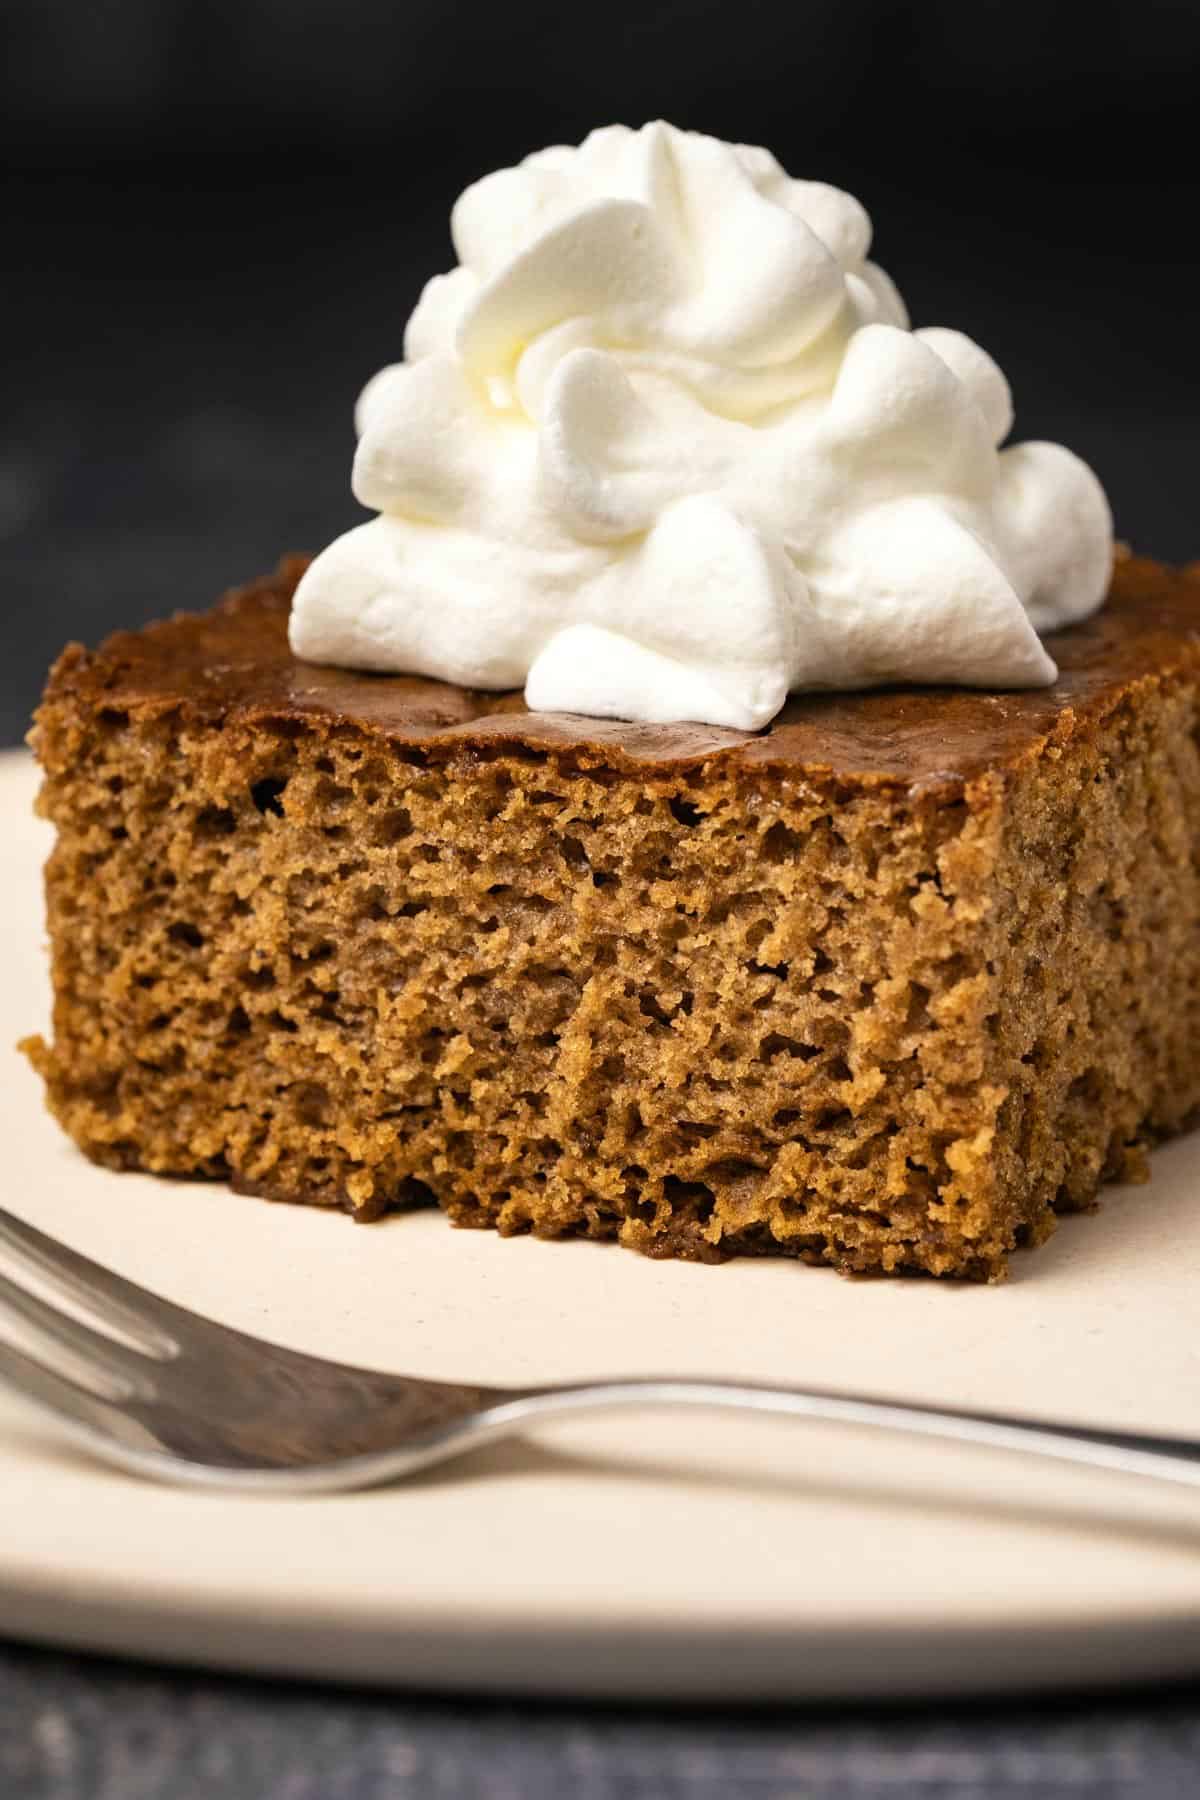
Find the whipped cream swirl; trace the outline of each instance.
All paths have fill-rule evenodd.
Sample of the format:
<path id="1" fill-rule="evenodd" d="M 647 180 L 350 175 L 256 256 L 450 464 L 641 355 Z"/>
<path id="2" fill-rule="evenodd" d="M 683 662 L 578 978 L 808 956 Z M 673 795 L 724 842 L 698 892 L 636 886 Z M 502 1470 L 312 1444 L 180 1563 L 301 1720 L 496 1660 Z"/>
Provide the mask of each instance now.
<path id="1" fill-rule="evenodd" d="M 791 691 L 916 682 L 1021 687 L 1051 683 L 1057 671 L 1038 634 L 1086 616 L 1104 599 L 1112 562 L 1112 518 L 1096 476 L 1066 448 L 1038 441 L 998 450 L 1013 423 L 1009 385 L 991 357 L 959 331 L 910 328 L 894 284 L 868 257 L 872 225 L 858 201 L 828 184 L 790 179 L 770 153 L 657 124 L 596 130 L 577 148 L 548 148 L 467 188 L 451 215 L 457 268 L 429 282 L 406 328 L 404 361 L 380 371 L 360 398 L 353 493 L 380 516 L 337 539 L 311 564 L 295 595 L 290 642 L 299 658 L 372 670 L 409 671 L 484 690 L 523 687 L 531 708 L 660 722 L 692 719 L 745 730 L 765 726 Z"/>

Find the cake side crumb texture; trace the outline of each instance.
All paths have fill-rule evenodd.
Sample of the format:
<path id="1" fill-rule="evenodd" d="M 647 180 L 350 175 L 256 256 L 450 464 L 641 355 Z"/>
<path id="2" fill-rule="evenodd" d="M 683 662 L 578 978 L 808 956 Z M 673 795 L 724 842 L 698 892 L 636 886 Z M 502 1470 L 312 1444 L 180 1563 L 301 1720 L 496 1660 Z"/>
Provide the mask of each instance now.
<path id="1" fill-rule="evenodd" d="M 108 1166 L 227 1178 L 256 1193 L 377 1212 L 434 1199 L 460 1224 L 612 1239 L 657 1255 L 786 1254 L 843 1268 L 995 1277 L 1015 1243 L 1041 1241 L 1059 1209 L 1088 1205 L 1103 1179 L 1140 1173 L 1144 1143 L 1184 1125 L 1200 1100 L 1200 764 L 1196 741 L 1200 582 L 1136 562 L 1123 566 L 1104 623 L 1054 640 L 1064 679 L 1050 696 L 945 695 L 917 694 L 793 702 L 777 730 L 755 738 L 691 727 L 661 731 L 525 716 L 518 700 L 306 669 L 287 658 L 284 630 L 295 567 L 210 614 L 65 655 L 52 678 L 35 735 L 57 839 L 46 876 L 55 993 L 53 1045 L 33 1044 L 54 1114 L 88 1155 Z"/>

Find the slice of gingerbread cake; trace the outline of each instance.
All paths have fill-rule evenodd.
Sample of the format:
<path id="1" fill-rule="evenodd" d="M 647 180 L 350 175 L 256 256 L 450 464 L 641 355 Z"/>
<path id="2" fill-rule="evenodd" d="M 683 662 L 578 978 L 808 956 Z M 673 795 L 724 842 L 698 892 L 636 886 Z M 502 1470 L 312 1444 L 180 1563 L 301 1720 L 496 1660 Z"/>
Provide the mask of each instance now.
<path id="1" fill-rule="evenodd" d="M 572 718 L 430 680 L 313 667 L 295 659 L 286 636 L 299 559 L 216 607 L 62 655 L 35 727 L 45 813 L 58 832 L 46 879 L 55 995 L 53 1043 L 32 1045 L 55 1114 L 88 1156 L 112 1167 L 224 1178 L 255 1194 L 351 1208 L 358 1217 L 434 1200 L 459 1224 L 607 1239 L 662 1255 L 778 1254 L 865 1270 L 996 1277 L 1014 1245 L 1044 1238 L 1057 1211 L 1089 1205 L 1103 1179 L 1140 1174 L 1145 1144 L 1180 1127 L 1200 1101 L 1200 579 L 1128 558 L 1099 614 L 1053 638 L 1057 683 L 1017 694 L 924 688 L 793 698 L 764 733 Z"/>

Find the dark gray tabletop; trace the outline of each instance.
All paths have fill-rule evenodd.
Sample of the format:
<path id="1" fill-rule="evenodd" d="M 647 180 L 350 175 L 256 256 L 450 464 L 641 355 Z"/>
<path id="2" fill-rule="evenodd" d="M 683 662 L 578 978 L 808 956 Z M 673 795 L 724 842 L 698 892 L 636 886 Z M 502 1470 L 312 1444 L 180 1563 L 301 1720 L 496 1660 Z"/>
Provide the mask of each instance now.
<path id="1" fill-rule="evenodd" d="M 1012 1707 L 1004 1705 L 805 1713 L 648 1713 L 353 1693 L 157 1671 L 61 1654 L 0 1647 L 0 1792 L 6 1800 L 436 1800 L 839 1800 L 968 1800 L 1193 1800 L 1200 1787 L 1200 1709 L 1195 1692 L 1143 1693 Z"/>
<path id="2" fill-rule="evenodd" d="M 10 358 L 0 439 L 0 565 L 6 620 L 0 675 L 0 742 L 19 741 L 47 664 L 63 642 L 209 601 L 219 589 L 262 571 L 285 549 L 318 547 L 359 515 L 348 493 L 351 401 L 361 380 L 400 351 L 400 328 L 421 280 L 447 261 L 443 193 L 421 214 L 393 194 L 389 212 L 356 181 L 287 180 L 230 189 L 189 212 L 144 172 L 122 185 L 32 176 L 16 194 L 21 247 L 2 293 Z M 152 1670 L 14 1647 L 0 1651 L 0 1800 L 359 1800 L 486 1796 L 516 1800 L 819 1800 L 823 1797 L 992 1796 L 1192 1796 L 1200 1792 L 1200 1693 L 1136 1693 L 1052 1703 L 781 1714 L 647 1713 L 318 1690 Z M 1120 529 L 1141 547 L 1174 559 L 1200 554 L 1194 499 L 1197 452 L 1195 331 L 1176 328 L 1192 283 L 1187 231 L 1143 230 L 1133 273 L 1127 236 L 1101 229 L 1100 201 L 1080 224 L 1068 189 L 1044 185 L 995 219 L 967 212 L 889 235 L 888 170 L 872 175 L 882 260 L 898 277 L 919 321 L 960 324 L 996 353 L 1016 387 L 1019 434 L 1061 437 L 1095 463 L 1113 496 Z M 1010 248 L 1040 206 L 1039 256 L 1014 263 Z"/>

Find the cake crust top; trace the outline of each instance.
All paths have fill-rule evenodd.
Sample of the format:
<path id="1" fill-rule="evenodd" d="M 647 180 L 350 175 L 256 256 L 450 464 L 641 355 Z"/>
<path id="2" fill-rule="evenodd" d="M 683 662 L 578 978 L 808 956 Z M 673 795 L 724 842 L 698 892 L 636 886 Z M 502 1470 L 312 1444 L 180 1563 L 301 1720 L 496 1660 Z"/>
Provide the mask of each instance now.
<path id="1" fill-rule="evenodd" d="M 50 673 L 44 702 L 151 715 L 173 713 L 194 726 L 233 723 L 357 730 L 435 756 L 473 751 L 483 756 L 524 750 L 568 755 L 582 767 L 685 777 L 717 761 L 786 776 L 842 778 L 870 787 L 959 788 L 989 771 L 1007 769 L 1038 753 L 1050 737 L 1067 737 L 1108 715 L 1136 685 L 1200 668 L 1200 563 L 1183 570 L 1124 554 L 1116 562 L 1109 599 L 1097 615 L 1048 639 L 1060 676 L 1049 688 L 1004 692 L 928 687 L 793 696 L 767 730 L 752 734 L 699 724 L 654 725 L 528 711 L 521 694 L 483 693 L 416 676 L 362 673 L 302 663 L 288 649 L 287 626 L 291 598 L 308 559 L 286 556 L 275 573 L 230 592 L 206 614 L 181 613 L 137 631 L 117 631 L 93 651 L 69 644 Z"/>

